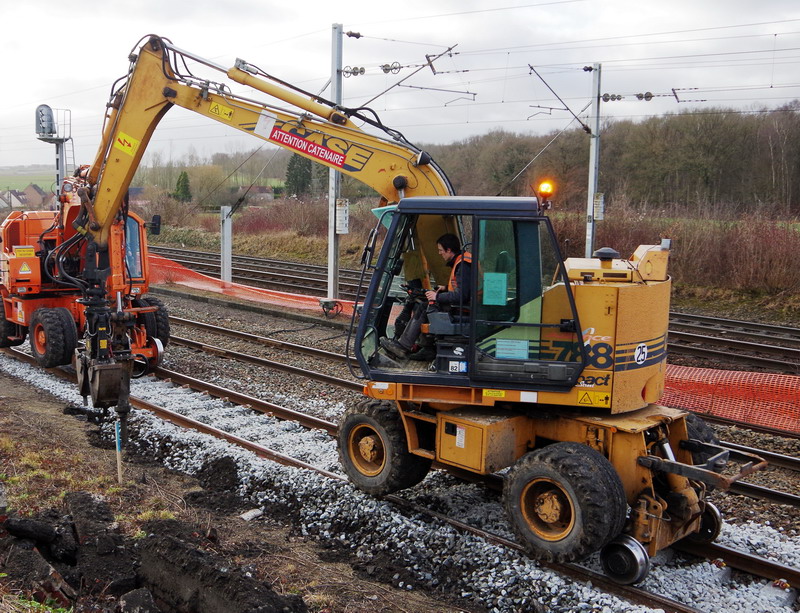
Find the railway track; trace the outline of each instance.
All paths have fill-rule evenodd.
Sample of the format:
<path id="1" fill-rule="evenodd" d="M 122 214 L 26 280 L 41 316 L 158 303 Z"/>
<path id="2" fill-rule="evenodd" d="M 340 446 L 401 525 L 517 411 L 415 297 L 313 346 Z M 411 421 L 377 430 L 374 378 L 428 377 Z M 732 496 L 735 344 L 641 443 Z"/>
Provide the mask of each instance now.
<path id="1" fill-rule="evenodd" d="M 226 431 L 213 425 L 143 399 L 131 397 L 133 407 L 147 411 L 181 428 L 190 429 L 216 438 L 282 465 L 312 471 L 328 479 L 343 482 L 344 477 L 306 461 Z M 634 586 L 620 586 L 588 568 L 575 564 L 554 564 L 538 562 L 540 566 L 572 580 L 588 582 L 606 592 L 633 603 L 679 613 L 695 613 L 704 610 Z M 332 437 L 336 434 L 335 424 L 248 396 L 170 371 L 159 369 L 154 375 L 166 378 L 177 385 L 188 386 L 228 401 L 242 404 L 251 409 L 282 419 L 297 421 L 307 428 L 322 430 Z M 794 585 L 800 584 L 800 570 L 757 556 L 720 546 L 696 548 L 690 544 L 679 548 L 694 556 L 723 561 L 729 566 L 755 576 L 773 580 L 780 578 Z M 460 519 L 451 517 L 401 496 L 392 495 L 385 497 L 386 501 L 412 515 L 419 514 L 448 525 L 459 532 L 477 537 L 488 543 L 525 556 L 522 546 L 497 533 L 474 526 Z M 3 351 L 18 360 L 35 365 L 31 357 L 15 349 L 7 349 Z M 70 381 L 74 380 L 74 375 L 62 369 L 52 369 L 50 372 Z"/>
<path id="2" fill-rule="evenodd" d="M 682 313 L 671 312 L 667 347 L 671 354 L 695 357 L 715 363 L 735 364 L 787 374 L 800 374 L 800 328 L 795 328 Z M 327 293 L 327 266 L 303 264 L 278 260 L 235 255 L 233 259 L 233 280 L 240 283 L 265 287 L 276 290 L 325 297 Z M 220 276 L 219 254 L 172 248 L 151 246 L 153 253 L 169 258 L 189 268 L 216 278 Z M 359 286 L 360 271 L 341 268 L 339 294 L 342 299 L 355 300 Z M 363 289 L 369 284 L 370 275 L 365 275 Z"/>
<path id="3" fill-rule="evenodd" d="M 363 387 L 361 383 L 320 372 L 233 350 L 180 336 L 173 336 L 170 342 L 211 355 L 235 360 L 296 375 L 352 391 L 360 391 Z M 341 365 L 348 361 L 345 355 L 244 332 L 177 317 L 170 317 L 171 323 L 203 330 L 220 336 L 249 342 L 254 344 L 296 352 L 300 354 L 326 359 Z M 729 490 L 734 493 L 779 504 L 800 507 L 800 496 L 790 493 L 741 481 L 735 483 Z M 722 440 L 722 445 L 732 450 L 744 451 L 762 456 L 773 465 L 800 473 L 800 458 L 783 455 Z M 155 375 L 177 380 L 181 384 L 219 397 L 223 394 L 232 393 L 227 391 L 222 392 L 209 385 L 177 373 L 164 374 L 163 369 L 159 369 Z M 319 427 L 330 433 L 335 433 L 335 425 L 329 422 L 322 425 L 308 425 L 295 413 L 282 418 L 296 420 L 307 427 Z M 253 404 L 249 398 L 232 398 L 236 403 L 248 405 Z M 483 483 L 491 487 L 498 487 L 491 478 Z"/>
<path id="4" fill-rule="evenodd" d="M 327 267 L 322 265 L 304 264 L 271 259 L 234 255 L 232 259 L 232 278 L 234 282 L 288 292 L 305 294 L 322 297 L 327 296 Z M 150 251 L 156 254 L 170 259 L 188 268 L 215 278 L 221 278 L 220 254 L 172 248 L 150 246 Z M 355 300 L 361 271 L 345 269 L 340 269 L 339 297 L 348 300 Z M 370 282 L 367 276 L 365 283 Z"/>

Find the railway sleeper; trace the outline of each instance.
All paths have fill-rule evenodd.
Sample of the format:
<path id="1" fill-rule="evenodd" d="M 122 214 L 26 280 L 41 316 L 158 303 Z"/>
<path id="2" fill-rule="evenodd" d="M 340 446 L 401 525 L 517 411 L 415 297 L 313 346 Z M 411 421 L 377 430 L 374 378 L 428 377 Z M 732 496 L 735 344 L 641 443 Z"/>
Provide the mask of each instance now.
<path id="1" fill-rule="evenodd" d="M 556 412 L 543 405 L 509 403 L 486 406 L 388 399 L 392 386 L 380 392 L 383 398 L 367 398 L 346 412 L 339 426 L 339 450 L 344 471 L 357 487 L 374 495 L 385 495 L 420 483 L 432 464 L 487 476 L 503 471 L 503 502 L 514 533 L 533 558 L 557 562 L 579 561 L 598 550 L 606 574 L 622 584 L 638 583 L 648 574 L 651 556 L 678 541 L 711 542 L 718 536 L 722 523 L 721 514 L 705 497 L 712 488 L 726 489 L 740 478 L 767 465 L 754 454 L 733 451 L 688 437 L 686 412 L 652 404 L 637 411 L 618 415 Z M 694 465 L 693 456 L 707 458 L 703 464 Z"/>

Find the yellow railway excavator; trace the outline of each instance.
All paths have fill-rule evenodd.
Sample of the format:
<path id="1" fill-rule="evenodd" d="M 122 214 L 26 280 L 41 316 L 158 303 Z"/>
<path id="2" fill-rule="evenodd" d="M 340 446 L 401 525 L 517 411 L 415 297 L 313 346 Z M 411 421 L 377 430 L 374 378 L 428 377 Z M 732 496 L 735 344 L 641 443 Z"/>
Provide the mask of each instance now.
<path id="1" fill-rule="evenodd" d="M 62 360 L 73 351 L 81 392 L 99 408 L 116 408 L 124 426 L 133 364 L 159 335 L 159 312 L 166 337 L 166 316 L 156 304 L 136 302 L 146 286 L 146 268 L 134 275 L 125 252 L 132 237 L 146 246 L 141 222 L 128 233 L 127 189 L 160 119 L 176 105 L 348 174 L 373 188 L 381 196 L 381 217 L 365 248 L 364 266 L 373 270 L 353 344 L 367 399 L 345 411 L 338 438 L 343 468 L 356 487 L 379 496 L 418 484 L 433 465 L 481 475 L 503 474 L 505 504 L 513 530 L 534 557 L 562 561 L 577 560 L 599 549 L 606 572 L 617 581 L 634 584 L 647 574 L 650 556 L 680 539 L 713 541 L 721 527 L 720 513 L 705 499 L 708 487 L 722 487 L 765 464 L 760 458 L 715 447 L 700 423 L 683 411 L 659 406 L 664 384 L 670 287 L 667 242 L 639 247 L 629 260 L 606 247 L 587 259 L 562 259 L 542 195 L 525 198 L 454 197 L 450 182 L 429 156 L 380 121 L 372 110 L 344 108 L 276 79 L 242 59 L 229 69 L 175 47 L 169 40 L 151 35 L 130 56 L 129 74 L 112 91 L 100 146 L 93 164 L 69 181 L 62 207 L 48 219 L 24 214 L 4 225 L 2 294 L 6 310 L 1 345 L 23 342 L 28 324 L 40 354 Z M 437 242 L 445 234 L 454 235 L 471 255 L 469 299 L 446 311 L 417 307 L 424 290 L 453 283 Z M 424 315 L 419 341 L 429 353 L 423 361 L 387 355 L 384 340 L 396 337 L 411 313 Z M 229 80 L 269 96 L 265 103 L 234 93 L 228 83 L 198 76 L 197 69 L 220 71 Z M 40 271 L 37 283 L 27 282 L 22 270 Z M 389 227 L 376 262 L 378 236 Z M 158 361 L 161 350 L 143 358 Z"/>
<path id="2" fill-rule="evenodd" d="M 374 269 L 354 343 L 355 355 L 367 380 L 364 401 L 346 411 L 338 432 L 341 461 L 350 479 L 362 490 L 381 496 L 420 483 L 433 464 L 482 475 L 503 473 L 505 507 L 514 532 L 533 557 L 560 562 L 578 560 L 599 550 L 605 573 L 620 583 L 637 583 L 647 575 L 651 555 L 683 538 L 707 543 L 715 539 L 723 523 L 719 512 L 705 497 L 709 487 L 723 487 L 766 464 L 760 458 L 723 449 L 710 442 L 714 435 L 704 423 L 683 411 L 658 405 L 664 389 L 670 282 L 667 272 L 669 241 L 638 247 L 629 260 L 609 248 L 599 249 L 592 258 L 562 259 L 549 218 L 542 213 L 549 203 L 543 198 L 445 197 L 407 197 L 385 211 L 378 225 L 390 228 L 376 263 L 372 263 L 373 244 L 368 245 L 364 260 Z M 395 337 L 408 320 L 409 304 L 426 300 L 416 288 L 447 284 L 449 272 L 431 265 L 442 260 L 430 246 L 446 233 L 456 234 L 471 257 L 469 303 L 450 305 L 449 313 L 430 307 L 418 343 L 429 348 L 428 360 L 417 360 L 388 351 L 381 339 Z"/>

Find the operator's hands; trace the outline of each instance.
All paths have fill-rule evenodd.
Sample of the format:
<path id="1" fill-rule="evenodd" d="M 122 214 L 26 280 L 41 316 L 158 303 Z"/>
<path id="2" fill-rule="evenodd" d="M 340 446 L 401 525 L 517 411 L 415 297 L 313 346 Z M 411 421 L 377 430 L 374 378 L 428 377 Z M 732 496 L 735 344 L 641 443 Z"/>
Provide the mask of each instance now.
<path id="1" fill-rule="evenodd" d="M 427 298 L 429 302 L 436 302 L 438 293 L 438 291 L 430 290 L 429 290 L 425 292 Z"/>

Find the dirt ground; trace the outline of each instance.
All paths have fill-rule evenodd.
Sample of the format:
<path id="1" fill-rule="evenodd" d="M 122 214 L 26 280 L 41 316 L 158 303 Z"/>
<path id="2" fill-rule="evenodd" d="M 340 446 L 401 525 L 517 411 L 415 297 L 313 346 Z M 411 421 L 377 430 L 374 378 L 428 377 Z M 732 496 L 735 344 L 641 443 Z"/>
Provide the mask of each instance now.
<path id="1" fill-rule="evenodd" d="M 119 593 L 140 585 L 148 573 L 164 574 L 151 580 L 177 584 L 174 590 L 195 589 L 180 583 L 179 568 L 209 584 L 219 579 L 192 565 L 201 560 L 226 578 L 220 593 L 232 589 L 257 594 L 264 589 L 263 606 L 249 605 L 243 593 L 228 599 L 231 609 L 221 609 L 190 599 L 177 606 L 158 602 L 160 611 L 234 610 L 231 602 L 242 596 L 241 611 L 281 610 L 263 607 L 269 590 L 287 599 L 289 610 L 327 612 L 395 611 L 413 613 L 464 611 L 421 591 L 410 592 L 370 579 L 379 575 L 375 570 L 354 568 L 343 553 L 298 536 L 284 518 L 263 515 L 249 522 L 239 516 L 251 508 L 225 490 L 225 466 L 211 467 L 196 479 L 175 473 L 139 458 L 125 458 L 123 484 L 118 484 L 115 450 L 96 445 L 95 427 L 79 416 L 65 414 L 65 403 L 0 372 L 0 522 L 3 518 L 3 489 L 7 498 L 8 514 L 12 519 L 49 520 L 56 528 L 68 518 L 75 522 L 79 550 L 77 565 L 54 563 L 67 583 L 77 586 L 77 600 L 73 599 L 74 613 L 145 609 L 119 609 Z M 91 521 L 81 524 L 75 515 L 108 515 L 103 531 L 116 557 L 125 558 L 125 552 L 131 552 L 137 585 L 102 585 L 111 557 L 102 555 L 89 556 L 80 548 L 92 533 Z M 18 552 L 25 547 L 7 545 L 13 537 L 0 528 L 0 611 L 42 610 L 24 607 L 18 600 L 37 596 L 22 564 L 11 564 L 9 549 Z M 99 510 L 84 509 L 98 499 L 80 493 L 102 494 Z M 103 548 L 102 538 L 97 538 L 98 550 Z M 238 583 L 229 580 L 234 570 Z M 157 560 L 167 560 L 162 570 Z"/>

